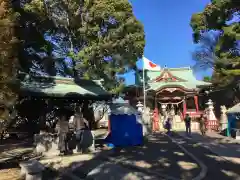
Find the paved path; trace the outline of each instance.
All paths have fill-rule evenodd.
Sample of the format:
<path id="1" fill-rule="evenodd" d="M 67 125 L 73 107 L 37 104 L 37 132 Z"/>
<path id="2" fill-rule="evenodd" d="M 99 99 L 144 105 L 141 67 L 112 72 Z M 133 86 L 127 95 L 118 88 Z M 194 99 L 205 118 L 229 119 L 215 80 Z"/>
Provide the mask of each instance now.
<path id="1" fill-rule="evenodd" d="M 240 142 L 234 139 L 227 137 L 222 136 L 215 132 L 208 132 L 205 137 L 200 134 L 201 133 L 195 132 L 191 134 L 193 135 L 192 136 L 191 139 L 200 145 L 212 151 L 218 155 L 232 162 L 240 164 Z M 186 138 L 185 132 L 178 132 L 178 134 Z"/>
<path id="2" fill-rule="evenodd" d="M 209 150 L 200 145 L 193 140 L 191 139 L 186 139 L 176 133 L 172 133 L 171 136 L 174 142 L 179 143 L 191 153 L 193 154 L 204 163 L 207 167 L 208 168 L 207 175 L 204 179 L 207 180 L 215 180 L 213 179 L 222 180 L 239 180 L 240 178 L 240 165 L 236 163 L 229 161 L 227 161 L 221 157 L 213 153 Z"/>
<path id="3" fill-rule="evenodd" d="M 167 137 L 161 134 L 156 134 L 149 137 L 149 141 L 142 147 L 135 147 L 125 148 L 121 150 L 113 152 L 109 156 L 111 165 L 106 164 L 106 153 L 104 156 L 100 154 L 95 158 L 91 160 L 84 162 L 77 167 L 73 172 L 73 174 L 81 178 L 87 177 L 89 178 L 93 177 L 97 180 L 101 180 L 103 176 L 103 179 L 111 179 L 110 176 L 116 176 L 115 180 L 140 179 L 170 179 L 174 180 L 179 179 L 192 179 L 200 173 L 201 169 L 195 160 L 193 160 L 190 156 L 185 154 L 180 148 Z"/>

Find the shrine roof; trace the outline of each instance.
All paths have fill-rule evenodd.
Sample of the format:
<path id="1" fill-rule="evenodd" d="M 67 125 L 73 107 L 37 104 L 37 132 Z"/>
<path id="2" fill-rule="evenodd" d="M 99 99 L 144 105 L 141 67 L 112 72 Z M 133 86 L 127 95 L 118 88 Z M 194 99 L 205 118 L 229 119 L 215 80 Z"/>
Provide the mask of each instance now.
<path id="1" fill-rule="evenodd" d="M 79 98 L 100 99 L 109 99 L 111 98 L 111 94 L 109 93 L 102 87 L 101 80 L 86 80 L 82 79 L 76 80 L 72 78 L 68 78 L 57 76 L 43 76 L 39 77 L 35 76 L 26 76 L 22 82 L 21 80 L 20 87 L 20 92 L 23 94 L 21 95 L 40 96 L 61 97 L 66 98 Z"/>
<path id="2" fill-rule="evenodd" d="M 187 82 L 158 82 L 148 83 L 148 90 L 155 90 L 153 91 L 160 89 L 162 87 L 182 87 L 188 89 L 195 89 L 202 86 L 209 86 L 209 84 L 208 83 L 204 84 L 206 83 L 199 81 L 197 81 L 193 83 Z"/>
<path id="3" fill-rule="evenodd" d="M 207 82 L 201 81 L 196 79 L 191 68 L 189 67 L 185 67 L 183 68 L 163 68 L 162 70 L 158 71 L 148 71 L 146 72 L 146 76 L 145 78 L 147 82 L 148 90 L 156 90 L 161 88 L 162 87 L 166 86 L 166 87 L 170 86 L 171 87 L 175 86 L 179 86 L 183 87 L 187 89 L 195 89 L 199 87 L 209 86 L 212 84 Z"/>

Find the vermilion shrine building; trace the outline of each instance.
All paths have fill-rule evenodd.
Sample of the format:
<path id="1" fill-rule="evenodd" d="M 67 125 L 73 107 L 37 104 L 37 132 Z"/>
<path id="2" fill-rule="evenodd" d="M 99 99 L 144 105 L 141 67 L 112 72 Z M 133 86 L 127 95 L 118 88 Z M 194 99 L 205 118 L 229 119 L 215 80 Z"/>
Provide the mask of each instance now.
<path id="1" fill-rule="evenodd" d="M 174 115 L 176 123 L 181 122 L 187 113 L 193 118 L 199 117 L 203 112 L 203 103 L 200 97 L 202 87 L 210 86 L 212 84 L 206 82 L 197 80 L 194 75 L 192 70 L 189 66 L 185 68 L 164 68 L 160 70 L 145 70 L 146 102 L 146 106 L 153 110 L 154 110 L 154 121 L 158 124 L 161 120 L 163 115 L 166 113 Z M 142 69 L 135 74 L 135 85 L 130 86 L 126 88 L 125 93 L 125 99 L 129 100 L 132 105 L 135 105 L 139 101 L 143 102 L 143 76 Z"/>

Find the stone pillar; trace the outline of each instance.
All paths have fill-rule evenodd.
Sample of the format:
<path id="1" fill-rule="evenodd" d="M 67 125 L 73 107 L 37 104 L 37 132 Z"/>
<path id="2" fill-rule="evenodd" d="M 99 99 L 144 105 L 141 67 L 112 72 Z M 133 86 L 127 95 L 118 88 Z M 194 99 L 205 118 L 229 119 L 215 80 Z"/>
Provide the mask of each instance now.
<path id="1" fill-rule="evenodd" d="M 227 109 L 226 108 L 225 106 L 222 106 L 220 107 L 221 109 L 220 123 L 221 129 L 222 131 L 226 129 L 227 129 L 228 125 L 228 118 L 226 114 Z"/>
<path id="2" fill-rule="evenodd" d="M 143 130 L 143 134 L 144 136 L 149 134 L 149 132 L 150 134 L 152 130 L 151 123 L 151 119 L 150 108 L 146 108 L 143 113 L 138 115 L 138 120 L 139 118 L 138 122 L 140 121 L 142 125 Z"/>
<path id="3" fill-rule="evenodd" d="M 183 102 L 183 118 L 185 118 L 187 110 L 186 101 L 185 99 Z"/>
<path id="4" fill-rule="evenodd" d="M 198 96 L 194 96 L 194 100 L 196 111 L 197 113 L 199 111 L 198 100 Z"/>

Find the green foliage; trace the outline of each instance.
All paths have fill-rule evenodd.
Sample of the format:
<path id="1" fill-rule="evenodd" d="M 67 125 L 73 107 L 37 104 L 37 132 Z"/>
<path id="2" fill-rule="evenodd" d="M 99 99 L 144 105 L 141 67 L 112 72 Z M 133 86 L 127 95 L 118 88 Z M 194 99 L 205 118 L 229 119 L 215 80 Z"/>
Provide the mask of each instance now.
<path id="1" fill-rule="evenodd" d="M 240 55 L 239 48 L 236 43 L 239 39 L 240 35 L 240 23 L 236 23 L 228 24 L 227 22 L 231 20 L 234 15 L 240 15 L 240 0 L 212 0 L 211 3 L 206 6 L 203 12 L 192 15 L 191 23 L 190 24 L 193 30 L 193 34 L 194 42 L 197 43 L 201 42 L 202 33 L 207 32 L 211 30 L 218 30 L 222 33 L 217 41 L 217 43 L 211 51 L 215 56 L 211 56 L 207 55 L 203 57 L 197 58 L 199 64 L 211 64 L 211 65 L 215 72 L 213 78 L 217 83 L 222 84 L 227 84 L 233 82 L 232 80 L 235 80 L 237 76 L 240 76 Z M 200 52 L 197 54 L 201 54 Z"/>
<path id="2" fill-rule="evenodd" d="M 13 118 L 15 114 L 12 110 L 12 106 L 13 106 L 17 99 L 16 91 L 14 90 L 12 85 L 16 83 L 16 78 L 18 66 L 17 55 L 18 48 L 19 42 L 16 36 L 15 28 L 17 25 L 16 18 L 18 17 L 11 7 L 8 0 L 0 0 L 0 57 L 0 132 L 1 138 L 6 128 L 9 124 Z"/>
<path id="3" fill-rule="evenodd" d="M 15 79 L 18 65 L 17 67 L 17 58 L 16 53 L 18 45 L 18 41 L 15 35 L 16 15 L 10 7 L 8 1 L 4 0 L 0 0 L 0 54 L 0 106 L 4 109 L 8 108 L 11 104 L 13 104 L 16 98 L 16 94 L 11 90 L 10 86 Z M 1 113 L 0 112 L 0 117 L 5 119 L 8 117 L 1 117 Z M 9 115 L 3 113 L 4 115 L 2 116 Z"/>
<path id="4" fill-rule="evenodd" d="M 203 76 L 203 81 L 207 82 L 211 82 L 211 77 L 209 76 L 205 76 L 204 78 Z"/>
<path id="5" fill-rule="evenodd" d="M 137 60 L 142 56 L 145 44 L 143 27 L 141 23 L 137 20 L 133 14 L 131 5 L 129 4 L 128 0 L 121 0 L 117 1 L 113 0 L 93 0 L 81 1 L 71 0 L 67 1 L 59 0 L 55 1 L 51 0 L 46 2 L 42 0 L 33 0 L 26 4 L 24 10 L 25 13 L 35 17 L 34 21 L 36 21 L 35 25 L 36 29 L 40 36 L 37 37 L 43 37 L 46 33 L 55 41 L 57 45 L 50 43 L 51 47 L 49 55 L 50 59 L 54 59 L 54 58 L 51 52 L 57 52 L 58 56 L 65 57 L 67 56 L 73 58 L 73 66 L 72 71 L 68 69 L 69 75 L 82 77 L 86 79 L 104 79 L 104 86 L 113 92 L 119 91 L 123 85 L 123 82 L 121 78 L 117 78 L 117 74 L 122 74 L 134 68 Z M 43 43 L 37 44 L 42 47 L 47 42 L 43 41 Z M 46 52 L 48 48 L 44 50 Z"/>

